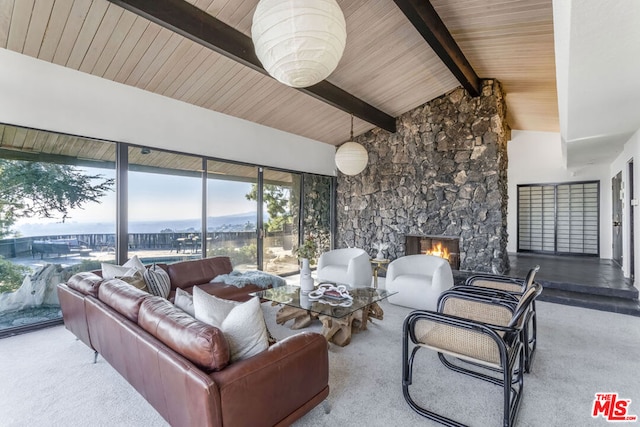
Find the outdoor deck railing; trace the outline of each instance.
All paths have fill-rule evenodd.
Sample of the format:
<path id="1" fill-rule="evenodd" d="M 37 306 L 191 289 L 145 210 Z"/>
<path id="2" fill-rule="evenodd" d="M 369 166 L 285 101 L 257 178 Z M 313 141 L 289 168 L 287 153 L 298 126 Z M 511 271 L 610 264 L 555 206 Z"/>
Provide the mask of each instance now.
<path id="1" fill-rule="evenodd" d="M 78 234 L 56 235 L 36 236 L 0 239 L 0 256 L 7 258 L 12 258 L 28 256 L 33 253 L 34 241 L 37 248 L 45 242 L 52 243 L 73 240 L 81 242 L 78 247 L 84 246 L 94 251 L 106 251 L 115 249 L 115 234 L 97 234 Z M 148 249 L 162 249 L 171 250 L 178 249 L 177 243 L 189 239 L 194 244 L 201 244 L 199 239 L 193 237 L 201 237 L 200 233 L 186 232 L 175 232 L 173 233 L 128 233 L 128 247 L 133 250 Z M 206 239 L 215 247 L 225 242 L 244 242 L 248 243 L 255 242 L 256 236 L 255 231 L 232 231 L 228 232 L 207 232 Z"/>

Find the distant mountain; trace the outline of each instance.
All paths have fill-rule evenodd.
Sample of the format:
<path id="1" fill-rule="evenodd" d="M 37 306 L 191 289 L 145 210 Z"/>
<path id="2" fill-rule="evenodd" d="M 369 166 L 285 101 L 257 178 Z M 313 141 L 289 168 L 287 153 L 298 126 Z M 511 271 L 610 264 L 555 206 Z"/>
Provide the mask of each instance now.
<path id="1" fill-rule="evenodd" d="M 90 223 L 82 222 L 67 222 L 63 223 L 35 223 L 25 224 L 15 228 L 24 236 L 64 235 L 71 234 L 109 234 L 115 232 L 115 222 Z M 171 230 L 175 232 L 201 232 L 201 223 L 199 219 L 185 219 L 183 220 L 139 221 L 133 221 L 129 223 L 129 233 L 158 233 L 164 230 Z M 207 217 L 207 228 L 208 232 L 217 231 L 242 231 L 247 228 L 256 229 L 256 213 L 243 213 L 230 215 Z"/>
<path id="2" fill-rule="evenodd" d="M 241 225 L 243 226 L 248 223 L 252 224 L 253 227 L 255 227 L 256 221 L 256 212 L 252 213 L 247 213 L 230 215 L 222 216 L 213 216 L 207 217 L 207 229 L 210 231 L 216 231 L 216 229 L 227 225 Z M 268 221 L 268 216 L 265 211 L 265 221 Z"/>

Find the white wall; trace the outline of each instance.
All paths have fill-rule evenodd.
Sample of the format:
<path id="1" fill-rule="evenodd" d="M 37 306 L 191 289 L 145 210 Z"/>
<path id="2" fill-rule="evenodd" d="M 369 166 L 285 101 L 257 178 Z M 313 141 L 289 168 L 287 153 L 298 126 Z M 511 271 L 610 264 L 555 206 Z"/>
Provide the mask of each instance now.
<path id="1" fill-rule="evenodd" d="M 634 194 L 632 198 L 638 199 L 638 185 L 640 185 L 640 131 L 638 131 L 625 143 L 623 151 L 612 163 L 610 167 L 610 177 L 613 177 L 622 170 L 623 194 L 623 213 L 622 218 L 623 252 L 623 269 L 625 277 L 630 277 L 630 216 L 629 191 L 630 187 L 629 182 L 629 170 L 628 163 L 633 160 Z M 634 263 L 636 274 L 640 265 L 640 206 L 634 207 L 634 229 L 635 255 Z"/>
<path id="2" fill-rule="evenodd" d="M 611 258 L 612 253 L 611 228 L 611 207 L 610 174 L 609 165 L 594 165 L 576 170 L 566 170 L 563 159 L 560 134 L 551 132 L 518 131 L 514 130 L 512 134 L 512 139 L 508 143 L 508 204 L 507 227 L 509 236 L 507 250 L 511 252 L 517 252 L 517 185 L 522 184 L 536 184 L 587 181 L 600 181 L 600 258 Z"/>
<path id="3" fill-rule="evenodd" d="M 108 140 L 142 145 L 299 171 L 335 175 L 334 146 L 198 107 L 166 97 L 43 61 L 0 48 L 0 122 L 34 128 Z"/>

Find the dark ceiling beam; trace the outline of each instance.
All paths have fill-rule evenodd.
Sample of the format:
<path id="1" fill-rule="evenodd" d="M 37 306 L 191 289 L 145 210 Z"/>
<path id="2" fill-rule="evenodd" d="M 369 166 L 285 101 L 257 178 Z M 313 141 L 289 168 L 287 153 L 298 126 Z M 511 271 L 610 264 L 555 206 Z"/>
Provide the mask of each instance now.
<path id="1" fill-rule="evenodd" d="M 241 32 L 217 19 L 200 9 L 183 0 L 109 0 L 110 2 L 145 18 L 161 26 L 166 28 L 255 70 L 265 75 L 269 75 L 263 67 L 256 55 L 251 38 Z M 372 124 L 391 132 L 396 132 L 396 123 L 395 118 L 372 106 L 326 81 L 306 88 L 297 89 L 303 92 Z"/>
<path id="2" fill-rule="evenodd" d="M 462 85 L 472 96 L 480 96 L 480 79 L 466 58 L 431 4 L 429 0 L 394 0 L 397 5 Z"/>

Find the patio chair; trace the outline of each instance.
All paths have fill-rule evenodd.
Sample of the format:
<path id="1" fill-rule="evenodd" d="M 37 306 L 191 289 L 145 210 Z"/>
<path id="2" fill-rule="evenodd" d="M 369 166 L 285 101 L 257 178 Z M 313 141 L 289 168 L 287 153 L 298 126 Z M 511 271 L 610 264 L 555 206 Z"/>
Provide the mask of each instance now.
<path id="1" fill-rule="evenodd" d="M 521 279 L 499 276 L 477 274 L 469 277 L 466 281 L 464 286 L 454 288 L 467 291 L 491 295 L 493 290 L 499 290 L 508 292 L 518 300 L 520 299 L 525 291 L 534 281 L 535 276 L 541 267 L 537 264 L 534 268 L 530 269 L 525 279 Z M 537 322 L 535 304 L 534 300 L 531 305 L 532 314 L 529 322 L 525 325 L 523 333 L 527 340 L 527 344 L 525 348 L 525 372 L 530 372 L 537 343 Z"/>
<path id="2" fill-rule="evenodd" d="M 423 407 L 414 401 L 410 393 L 413 377 L 415 355 L 419 349 L 424 348 L 436 351 L 441 362 L 449 369 L 501 386 L 503 390 L 503 426 L 513 426 L 522 397 L 524 369 L 524 347 L 522 330 L 531 317 L 530 306 L 542 289 L 539 284 L 533 282 L 517 302 L 508 292 L 498 291 L 492 296 L 471 293 L 452 289 L 443 293 L 439 299 L 437 312 L 422 310 L 412 311 L 405 320 L 403 327 L 402 370 L 402 383 L 404 398 L 414 411 L 431 420 L 450 426 L 463 426 L 460 423 Z M 409 354 L 409 339 L 415 346 Z"/>
<path id="3" fill-rule="evenodd" d="M 172 253 L 175 249 L 176 253 L 180 253 L 181 251 L 185 252 L 185 248 L 184 244 L 186 239 L 184 238 L 174 238 L 172 242 L 172 247 L 171 245 L 170 253 Z"/>

